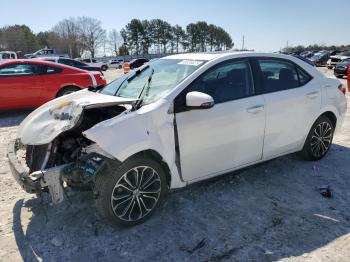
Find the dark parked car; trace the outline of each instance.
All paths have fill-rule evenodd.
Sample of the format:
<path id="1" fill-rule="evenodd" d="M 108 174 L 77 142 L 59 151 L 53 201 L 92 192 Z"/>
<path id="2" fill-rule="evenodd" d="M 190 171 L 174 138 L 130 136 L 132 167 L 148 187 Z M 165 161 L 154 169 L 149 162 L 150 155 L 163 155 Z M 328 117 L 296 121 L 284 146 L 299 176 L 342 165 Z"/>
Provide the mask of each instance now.
<path id="1" fill-rule="evenodd" d="M 57 63 L 63 64 L 81 69 L 89 71 L 100 71 L 102 74 L 101 68 L 97 66 L 91 66 L 82 62 L 72 59 L 67 58 L 53 57 L 47 57 L 43 58 L 39 58 L 46 61 L 56 62 Z"/>
<path id="2" fill-rule="evenodd" d="M 290 54 L 290 55 L 299 59 L 313 66 L 315 66 L 315 63 L 312 61 L 306 58 L 296 54 Z"/>
<path id="3" fill-rule="evenodd" d="M 300 56 L 306 58 L 310 58 L 317 52 L 315 51 L 305 51 L 301 53 L 300 52 Z"/>
<path id="4" fill-rule="evenodd" d="M 324 66 L 326 65 L 328 60 L 330 56 L 328 53 L 322 52 L 324 53 L 317 53 L 309 59 L 312 61 L 313 61 L 316 66 Z"/>
<path id="5" fill-rule="evenodd" d="M 347 59 L 347 60 L 340 62 L 335 65 L 334 71 L 334 75 L 338 78 L 344 78 L 342 77 L 347 76 L 347 71 L 348 67 L 350 64 L 350 59 Z"/>
<path id="6" fill-rule="evenodd" d="M 134 59 L 127 63 L 124 63 L 123 67 L 124 71 L 124 74 L 127 74 L 129 71 L 139 67 L 148 62 L 149 62 L 149 60 L 145 58 L 137 58 L 139 59 Z"/>
<path id="7" fill-rule="evenodd" d="M 140 58 L 138 59 L 134 59 L 129 62 L 130 69 L 138 68 L 139 67 L 148 62 L 149 62 L 149 60 L 144 58 Z"/>

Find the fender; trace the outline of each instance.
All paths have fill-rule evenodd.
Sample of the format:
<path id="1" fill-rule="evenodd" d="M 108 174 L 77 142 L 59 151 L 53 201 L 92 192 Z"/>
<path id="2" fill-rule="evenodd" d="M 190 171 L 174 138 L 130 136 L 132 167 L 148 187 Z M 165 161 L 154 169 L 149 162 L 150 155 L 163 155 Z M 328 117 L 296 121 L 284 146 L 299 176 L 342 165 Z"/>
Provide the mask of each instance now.
<path id="1" fill-rule="evenodd" d="M 84 136 L 93 141 L 106 152 L 122 162 L 128 158 L 142 151 L 149 150 L 154 150 L 160 155 L 169 167 L 171 175 L 171 188 L 177 188 L 185 186 L 187 183 L 181 180 L 180 173 L 175 163 L 175 158 L 176 154 L 175 149 L 174 124 L 174 115 L 168 112 L 171 105 L 167 100 L 162 99 L 154 103 L 142 107 L 136 111 L 130 111 L 126 113 L 99 123 L 91 128 L 83 132 Z"/>

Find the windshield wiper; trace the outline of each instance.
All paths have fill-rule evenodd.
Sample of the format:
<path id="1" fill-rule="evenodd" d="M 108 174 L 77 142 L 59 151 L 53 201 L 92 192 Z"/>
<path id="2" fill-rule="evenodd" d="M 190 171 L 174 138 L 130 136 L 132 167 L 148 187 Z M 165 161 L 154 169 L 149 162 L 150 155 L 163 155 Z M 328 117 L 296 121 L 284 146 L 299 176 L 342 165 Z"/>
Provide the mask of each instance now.
<path id="1" fill-rule="evenodd" d="M 138 75 L 150 66 L 148 65 L 145 66 L 135 71 L 135 73 L 133 75 L 126 79 L 128 82 L 132 80 Z"/>
<path id="2" fill-rule="evenodd" d="M 144 97 L 147 96 L 150 88 L 150 83 L 151 83 L 154 72 L 154 71 L 153 67 L 150 74 L 149 74 L 147 82 L 145 83 L 140 92 L 137 98 L 138 99 L 136 103 L 135 104 L 135 109 L 139 108 L 139 107 L 142 103 Z"/>

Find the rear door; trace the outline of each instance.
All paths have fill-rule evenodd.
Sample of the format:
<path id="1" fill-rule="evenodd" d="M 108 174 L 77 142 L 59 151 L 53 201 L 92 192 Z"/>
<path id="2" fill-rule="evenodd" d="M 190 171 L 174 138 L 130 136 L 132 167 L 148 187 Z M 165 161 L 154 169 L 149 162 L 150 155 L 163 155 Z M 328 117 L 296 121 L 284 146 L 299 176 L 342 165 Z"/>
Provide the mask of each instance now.
<path id="1" fill-rule="evenodd" d="M 15 64 L 11 64 L 0 67 L 0 108 L 4 109 L 19 108 L 31 107 L 36 106 L 40 104 L 40 100 L 42 88 L 42 80 L 40 74 L 40 66 L 35 64 L 27 63 L 19 63 Z"/>
<path id="2" fill-rule="evenodd" d="M 262 155 L 265 121 L 264 100 L 262 95 L 255 95 L 255 88 L 250 63 L 246 60 L 231 60 L 219 65 L 202 75 L 179 95 L 175 101 L 176 121 L 179 145 L 181 168 L 184 181 L 190 181 L 199 180 L 207 176 L 211 176 L 260 160 Z M 213 96 L 215 106 L 209 109 L 192 110 L 185 107 L 185 100 L 186 94 L 192 91 L 198 91 Z"/>
<path id="3" fill-rule="evenodd" d="M 320 89 L 315 80 L 304 70 L 289 60 L 270 58 L 256 58 L 261 72 L 264 97 L 266 104 L 266 124 L 263 157 L 268 158 L 300 149 L 312 123 L 317 115 L 321 106 L 321 96 Z"/>

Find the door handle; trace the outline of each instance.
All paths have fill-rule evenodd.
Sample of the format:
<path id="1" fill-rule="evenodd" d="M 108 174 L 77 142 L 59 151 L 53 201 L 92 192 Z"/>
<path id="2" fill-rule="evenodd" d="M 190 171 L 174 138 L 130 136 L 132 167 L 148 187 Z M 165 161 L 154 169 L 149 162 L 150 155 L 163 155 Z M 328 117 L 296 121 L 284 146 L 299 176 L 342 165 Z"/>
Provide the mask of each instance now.
<path id="1" fill-rule="evenodd" d="M 310 99 L 314 99 L 318 97 L 319 93 L 318 91 L 314 91 L 314 92 L 307 93 L 306 96 Z"/>
<path id="2" fill-rule="evenodd" d="M 262 105 L 256 105 L 258 106 L 254 106 L 247 109 L 247 112 L 250 113 L 255 114 L 260 112 L 264 110 L 264 106 Z"/>

